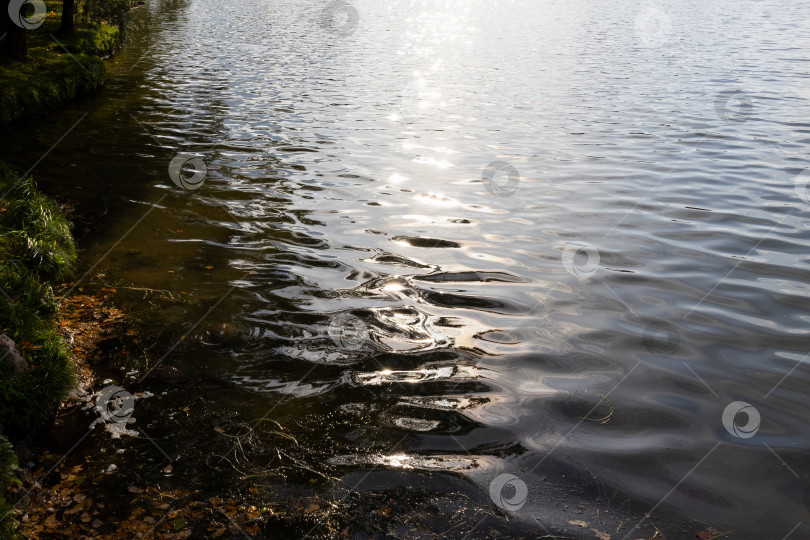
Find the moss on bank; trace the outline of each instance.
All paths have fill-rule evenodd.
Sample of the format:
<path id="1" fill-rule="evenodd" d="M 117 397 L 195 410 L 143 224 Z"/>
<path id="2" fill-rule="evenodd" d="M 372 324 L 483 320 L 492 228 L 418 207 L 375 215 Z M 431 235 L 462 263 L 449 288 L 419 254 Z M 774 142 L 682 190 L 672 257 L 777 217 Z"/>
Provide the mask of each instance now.
<path id="1" fill-rule="evenodd" d="M 4 354 L 0 366 L 0 430 L 14 439 L 29 436 L 49 418 L 74 386 L 75 378 L 74 366 L 64 341 L 56 331 L 58 305 L 49 282 L 62 279 L 70 274 L 76 259 L 76 247 L 70 232 L 70 224 L 56 203 L 37 191 L 32 178 L 22 178 L 0 161 L 0 313 L 0 333 L 9 337 L 20 350 L 26 366 L 21 370 L 14 368 Z M 8 506 L 3 496 L 10 486 L 17 463 L 8 441 L 0 433 L 0 535 L 8 538 L 11 522 L 7 517 Z"/>
<path id="2" fill-rule="evenodd" d="M 106 68 L 102 59 L 112 54 L 119 49 L 122 43 L 122 21 L 129 4 L 128 0 L 107 0 L 105 9 L 98 9 L 96 2 L 84 1 L 77 2 L 76 29 L 66 34 L 59 33 L 62 0 L 47 0 L 46 5 L 48 13 L 43 24 L 37 29 L 28 32 L 27 37 L 29 58 L 25 61 L 0 62 L 0 127 L 21 118 L 38 115 L 55 109 L 69 101 L 100 88 L 106 74 Z"/>

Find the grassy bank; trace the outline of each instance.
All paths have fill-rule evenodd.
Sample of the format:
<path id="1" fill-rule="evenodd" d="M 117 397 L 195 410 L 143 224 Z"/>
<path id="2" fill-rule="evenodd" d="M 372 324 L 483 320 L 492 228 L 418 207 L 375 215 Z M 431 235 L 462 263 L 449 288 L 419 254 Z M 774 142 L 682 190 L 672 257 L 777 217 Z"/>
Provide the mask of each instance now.
<path id="1" fill-rule="evenodd" d="M 98 89 L 104 81 L 106 69 L 102 59 L 112 54 L 121 46 L 123 39 L 122 31 L 124 15 L 129 8 L 130 0 L 81 0 L 77 2 L 77 11 L 74 17 L 76 28 L 69 33 L 59 33 L 62 4 L 62 0 L 46 0 L 47 15 L 41 27 L 27 32 L 28 58 L 21 61 L 8 61 L 0 63 L 0 127 L 19 119 L 34 116 L 56 109 L 72 99 Z"/>
<path id="2" fill-rule="evenodd" d="M 56 203 L 38 191 L 31 178 L 22 178 L 0 161 L 0 194 L 4 195 L 0 205 L 0 338 L 6 342 L 0 352 L 0 431 L 0 517 L 6 514 L 8 505 L 2 496 L 13 482 L 16 459 L 5 436 L 13 440 L 28 437 L 53 415 L 57 407 L 75 385 L 74 366 L 64 340 L 57 332 L 58 304 L 49 283 L 63 280 L 71 271 L 76 258 L 76 249 L 70 230 L 70 224 Z M 0 524 L 0 536 L 9 537 L 10 519 L 4 519 Z"/>

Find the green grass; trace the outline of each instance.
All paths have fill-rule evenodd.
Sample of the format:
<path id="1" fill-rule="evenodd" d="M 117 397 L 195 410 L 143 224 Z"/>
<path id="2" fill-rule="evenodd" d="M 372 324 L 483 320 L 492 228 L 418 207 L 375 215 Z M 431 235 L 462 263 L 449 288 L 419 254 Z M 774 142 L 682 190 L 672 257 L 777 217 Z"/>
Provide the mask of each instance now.
<path id="1" fill-rule="evenodd" d="M 0 331 L 10 337 L 20 348 L 29 370 L 15 376 L 7 363 L 0 363 L 0 430 L 13 438 L 25 438 L 33 433 L 55 413 L 56 409 L 75 385 L 75 369 L 65 343 L 56 330 L 58 304 L 48 281 L 65 279 L 72 271 L 76 258 L 76 247 L 70 232 L 71 225 L 55 203 L 37 190 L 31 178 L 22 178 L 0 161 L 0 195 L 5 195 L 0 204 L 0 315 Z M 0 537 L 8 537 L 12 522 L 2 519 L 7 507 L 3 494 L 13 480 L 12 473 L 16 466 L 16 459 L 7 440 L 0 434 Z"/>
<path id="2" fill-rule="evenodd" d="M 76 29 L 68 34 L 61 34 L 59 30 L 61 18 L 61 0 L 46 0 L 48 15 L 41 27 L 27 32 L 27 38 L 29 58 L 24 61 L 8 61 L 0 63 L 0 127 L 21 118 L 38 115 L 55 109 L 75 98 L 93 91 L 100 87 L 105 77 L 106 69 L 102 58 L 113 54 L 122 44 L 122 32 L 117 24 L 108 24 L 103 19 L 87 20 L 101 15 L 89 13 L 101 13 L 92 2 L 79 2 L 80 13 L 76 15 Z M 124 0 L 106 0 L 112 7 L 108 11 L 121 14 L 128 2 Z"/>
<path id="3" fill-rule="evenodd" d="M 0 538 L 15 538 L 14 520 L 5 514 L 11 509 L 4 496 L 16 478 L 17 458 L 5 434 L 16 440 L 29 437 L 51 417 L 76 383 L 75 367 L 65 343 L 55 329 L 59 307 L 49 282 L 68 278 L 76 261 L 76 247 L 70 231 L 71 225 L 55 203 L 37 190 L 32 178 L 20 178 L 16 172 L 0 161 L 0 317 L 0 332 L 10 337 L 20 349 L 29 369 L 15 376 L 9 362 L 0 361 Z M 103 82 L 106 72 L 103 58 L 112 54 L 121 46 L 124 15 L 129 8 L 129 0 L 79 0 L 74 31 L 60 34 L 62 0 L 45 0 L 48 14 L 42 27 L 27 33 L 28 59 L 0 62 L 0 127 L 17 120 L 48 112 L 79 96 L 96 90 Z"/>
<path id="4" fill-rule="evenodd" d="M 71 225 L 61 212 L 57 204 L 37 191 L 31 178 L 20 178 L 8 167 L 0 162 L 0 193 L 4 193 L 6 198 L 0 204 L 0 291 L 0 329 L 19 345 L 27 344 L 20 348 L 32 368 L 22 376 L 11 377 L 0 372 L 0 426 L 5 432 L 26 433 L 45 420 L 72 388 L 74 381 L 73 365 L 64 343 L 55 330 L 55 319 L 58 313 L 58 305 L 48 281 L 65 279 L 72 271 L 76 258 L 76 247 L 70 232 Z"/>

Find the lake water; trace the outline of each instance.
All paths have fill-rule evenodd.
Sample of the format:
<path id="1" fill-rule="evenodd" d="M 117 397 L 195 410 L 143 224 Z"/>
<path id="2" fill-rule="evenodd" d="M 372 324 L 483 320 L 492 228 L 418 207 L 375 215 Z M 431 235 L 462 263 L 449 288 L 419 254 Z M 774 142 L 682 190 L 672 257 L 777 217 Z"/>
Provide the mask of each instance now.
<path id="1" fill-rule="evenodd" d="M 810 3 L 761 0 L 687 2 L 450 0 L 373 2 L 154 0 L 135 14 L 128 47 L 110 64 L 110 79 L 101 93 L 2 136 L 9 159 L 26 170 L 77 121 L 75 128 L 33 171 L 44 191 L 76 202 L 93 224 L 83 234 L 82 283 L 115 282 L 126 309 L 143 323 L 143 348 L 114 382 L 127 389 L 157 394 L 136 404 L 135 417 L 175 461 L 175 483 L 223 492 L 245 483 L 195 455 L 220 443 L 218 427 L 273 420 L 319 454 L 306 465 L 336 478 L 310 487 L 305 480 L 264 478 L 247 482 L 341 496 L 409 486 L 446 506 L 458 493 L 495 516 L 470 519 L 447 537 L 484 537 L 492 528 L 512 533 L 594 538 L 596 529 L 617 538 L 650 538 L 658 525 L 671 538 L 688 538 L 710 526 L 739 538 L 801 538 L 810 534 L 810 365 L 810 172 Z M 124 459 L 162 464 L 160 453 L 145 439 L 123 438 Z M 177 368 L 186 382 L 172 385 L 146 375 L 157 366 Z"/>

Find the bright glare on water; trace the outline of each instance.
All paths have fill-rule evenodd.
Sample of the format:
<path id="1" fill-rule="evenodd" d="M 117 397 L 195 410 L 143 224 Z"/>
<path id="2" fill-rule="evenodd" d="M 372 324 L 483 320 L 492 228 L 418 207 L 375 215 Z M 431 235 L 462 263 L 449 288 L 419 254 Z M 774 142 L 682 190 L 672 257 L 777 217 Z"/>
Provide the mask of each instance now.
<path id="1" fill-rule="evenodd" d="M 190 382 L 142 405 L 138 419 L 164 441 L 217 436 L 211 427 L 234 413 L 247 422 L 266 416 L 322 454 L 308 465 L 338 478 L 317 489 L 377 490 L 409 485 L 438 501 L 466 492 L 471 505 L 504 512 L 477 530 L 478 513 L 463 528 L 473 538 L 499 527 L 516 535 L 547 534 L 650 538 L 655 528 L 680 524 L 691 535 L 709 526 L 741 538 L 801 538 L 809 532 L 810 252 L 810 3 L 763 0 L 640 3 L 627 1 L 357 0 L 327 18 L 323 1 L 149 1 L 103 92 L 2 141 L 25 167 L 45 149 L 85 110 L 91 114 L 36 172 L 48 192 L 79 199 L 96 224 L 83 238 L 85 270 L 111 250 L 94 271 L 123 286 L 172 291 L 182 302 L 132 292 L 125 307 L 141 319 L 154 346 L 147 355 L 179 370 Z M 173 426 L 167 413 L 195 402 L 195 429 Z M 216 491 L 203 467 L 184 482 Z"/>

